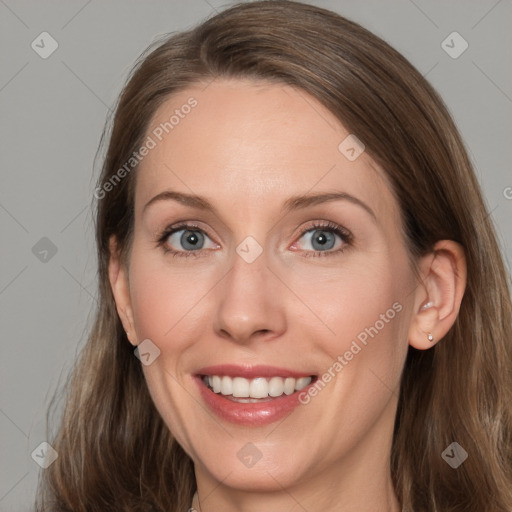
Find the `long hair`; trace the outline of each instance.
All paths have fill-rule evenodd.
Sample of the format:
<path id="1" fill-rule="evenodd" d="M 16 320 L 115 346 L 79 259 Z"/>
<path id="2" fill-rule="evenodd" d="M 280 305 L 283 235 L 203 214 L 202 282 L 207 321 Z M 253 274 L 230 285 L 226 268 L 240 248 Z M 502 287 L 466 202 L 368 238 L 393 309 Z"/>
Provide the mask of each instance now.
<path id="1" fill-rule="evenodd" d="M 367 153 L 384 169 L 400 207 L 405 238 L 412 261 L 432 250 L 436 241 L 450 238 L 463 246 L 468 269 L 467 285 L 457 320 L 444 339 L 425 352 L 410 347 L 403 372 L 390 463 L 395 492 L 405 512 L 510 512 L 512 508 L 512 318 L 509 282 L 490 219 L 463 142 L 441 98 L 411 64 L 385 42 L 357 24 L 327 10 L 287 0 L 241 3 L 224 11 L 191 30 L 167 36 L 150 47 L 137 61 L 119 98 L 112 121 L 104 135 L 108 143 L 97 190 L 103 189 L 142 144 L 157 108 L 175 92 L 219 77 L 248 78 L 291 85 L 316 98 L 365 144 Z M 108 279 L 109 238 L 115 234 L 124 259 L 129 255 L 134 216 L 134 188 L 136 167 L 95 202 L 99 295 L 94 325 L 66 388 L 64 413 L 51 443 L 60 456 L 44 473 L 39 486 L 38 511 L 64 512 L 187 511 L 196 485 L 192 461 L 177 443 L 152 402 L 139 364 L 118 317 Z M 441 454 L 454 440 L 465 449 L 469 457 L 456 470 L 447 465 Z"/>

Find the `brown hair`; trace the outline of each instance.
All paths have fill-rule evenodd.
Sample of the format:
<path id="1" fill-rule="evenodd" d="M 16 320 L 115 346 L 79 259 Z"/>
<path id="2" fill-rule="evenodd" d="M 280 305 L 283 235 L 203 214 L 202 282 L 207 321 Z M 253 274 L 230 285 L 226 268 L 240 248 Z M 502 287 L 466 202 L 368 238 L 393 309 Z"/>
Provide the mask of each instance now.
<path id="1" fill-rule="evenodd" d="M 496 240 L 493 227 L 461 138 L 442 100 L 416 69 L 394 49 L 359 25 L 324 9 L 289 1 L 257 1 L 233 6 L 189 31 L 172 35 L 149 49 L 137 62 L 118 101 L 99 184 L 102 188 L 142 144 L 154 112 L 172 94 L 191 85 L 221 77 L 258 79 L 295 86 L 315 97 L 366 145 L 366 151 L 385 170 L 401 209 L 404 231 L 412 261 L 431 250 L 436 240 L 453 239 L 464 247 L 468 269 L 467 287 L 456 322 L 444 339 L 429 350 L 419 351 L 410 347 L 403 373 L 390 463 L 396 493 L 404 511 L 453 512 L 512 511 L 512 315 L 508 279 Z M 96 230 L 99 271 L 99 297 L 94 326 L 68 384 L 65 409 L 56 435 L 51 442 L 60 457 L 43 473 L 37 510 L 57 512 L 130 511 L 187 511 L 196 485 L 192 462 L 176 442 L 152 402 L 139 364 L 118 317 L 108 279 L 109 237 L 115 235 L 125 257 L 130 251 L 136 168 L 97 202 Z M 455 440 L 470 454 L 455 471 L 440 457 L 444 449 Z"/>

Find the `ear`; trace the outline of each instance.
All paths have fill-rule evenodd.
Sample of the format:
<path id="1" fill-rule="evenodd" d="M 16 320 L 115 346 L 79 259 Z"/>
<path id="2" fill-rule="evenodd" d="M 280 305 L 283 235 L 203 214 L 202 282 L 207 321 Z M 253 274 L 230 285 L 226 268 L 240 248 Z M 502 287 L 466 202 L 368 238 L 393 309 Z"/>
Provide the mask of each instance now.
<path id="1" fill-rule="evenodd" d="M 428 349 L 441 340 L 453 325 L 458 315 L 466 286 L 467 268 L 463 249 L 461 245 L 451 240 L 444 240 L 436 243 L 432 252 L 420 260 L 420 267 L 422 286 L 418 287 L 416 294 L 415 311 L 409 331 L 409 344 L 415 348 L 421 350 Z"/>
<path id="2" fill-rule="evenodd" d="M 108 269 L 110 285 L 113 293 L 117 311 L 129 340 L 132 345 L 137 346 L 137 341 L 134 326 L 128 278 L 128 270 L 121 261 L 115 236 L 110 236 L 109 245 L 110 255 Z"/>

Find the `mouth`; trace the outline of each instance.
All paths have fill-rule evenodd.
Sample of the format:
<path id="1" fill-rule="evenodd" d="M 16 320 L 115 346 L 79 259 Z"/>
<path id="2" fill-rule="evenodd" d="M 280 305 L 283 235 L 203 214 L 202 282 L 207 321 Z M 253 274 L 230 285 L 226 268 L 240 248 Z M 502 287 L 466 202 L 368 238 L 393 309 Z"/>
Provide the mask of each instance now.
<path id="1" fill-rule="evenodd" d="M 202 399 L 212 412 L 222 419 L 234 423 L 250 426 L 257 426 L 269 424 L 282 419 L 300 405 L 299 396 L 315 383 L 318 377 L 313 374 L 301 373 L 279 368 L 263 366 L 248 367 L 229 365 L 221 365 L 200 370 L 195 376 Z"/>
<path id="2" fill-rule="evenodd" d="M 264 401 L 270 401 L 285 396 L 289 396 L 304 389 L 314 380 L 315 376 L 303 377 L 298 378 L 274 376 L 269 378 L 267 377 L 257 377 L 252 379 L 248 379 L 243 377 L 233 377 L 226 375 L 201 375 L 202 382 L 213 392 L 235 402 L 242 403 L 260 403 Z"/>

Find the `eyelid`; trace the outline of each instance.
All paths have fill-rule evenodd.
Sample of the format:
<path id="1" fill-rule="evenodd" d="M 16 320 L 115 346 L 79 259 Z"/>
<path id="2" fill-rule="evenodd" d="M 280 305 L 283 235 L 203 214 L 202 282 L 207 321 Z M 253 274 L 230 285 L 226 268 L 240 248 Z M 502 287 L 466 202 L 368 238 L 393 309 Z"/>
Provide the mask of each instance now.
<path id="1" fill-rule="evenodd" d="M 353 243 L 353 234 L 346 228 L 331 221 L 312 221 L 308 226 L 301 228 L 299 233 L 295 238 L 296 242 L 293 242 L 292 247 L 309 232 L 320 231 L 325 231 L 333 233 L 341 239 L 342 245 L 338 249 L 322 251 L 308 250 L 304 250 L 300 251 L 296 249 L 291 250 L 304 253 L 304 257 L 329 256 L 335 255 L 342 252 Z"/>
<path id="2" fill-rule="evenodd" d="M 182 221 L 174 224 L 170 224 L 155 234 L 157 241 L 164 241 L 172 234 L 176 232 L 181 230 L 185 230 L 198 231 L 205 234 L 210 238 L 212 238 L 209 234 L 207 229 L 203 228 L 197 222 L 193 221 Z"/>
<path id="3" fill-rule="evenodd" d="M 157 233 L 155 242 L 157 248 L 161 248 L 165 254 L 170 254 L 174 256 L 185 257 L 190 257 L 188 256 L 196 257 L 200 256 L 206 251 L 210 251 L 213 249 L 200 249 L 196 251 L 190 251 L 170 249 L 167 245 L 167 242 L 170 236 L 177 232 L 184 230 L 197 231 L 208 237 L 212 242 L 214 244 L 220 247 L 218 243 L 210 235 L 207 230 L 201 227 L 195 221 L 182 221 L 168 226 L 158 233 Z"/>
<path id="4" fill-rule="evenodd" d="M 306 257 L 313 256 L 324 256 L 335 255 L 345 250 L 347 245 L 351 245 L 353 238 L 352 233 L 346 228 L 331 221 L 310 221 L 308 226 L 301 228 L 300 232 L 295 236 L 292 246 L 309 232 L 317 230 L 324 230 L 335 234 L 339 236 L 343 243 L 342 247 L 335 250 L 319 251 L 312 250 L 300 251 L 296 249 L 291 250 L 305 253 Z M 205 235 L 216 245 L 220 247 L 218 243 L 209 234 L 207 230 L 201 227 L 195 221 L 183 221 L 167 227 L 157 235 L 156 245 L 164 250 L 165 253 L 170 253 L 174 256 L 181 256 L 186 257 L 191 256 L 196 257 L 200 256 L 205 252 L 213 250 L 211 248 L 192 251 L 169 249 L 166 245 L 167 240 L 175 233 L 184 230 L 197 231 Z"/>
<path id="5" fill-rule="evenodd" d="M 352 240 L 352 233 L 346 228 L 331 221 L 311 221 L 306 227 L 302 227 L 296 237 L 300 238 L 308 232 L 316 230 L 322 230 L 331 231 L 338 234 L 343 238 L 348 240 Z"/>

